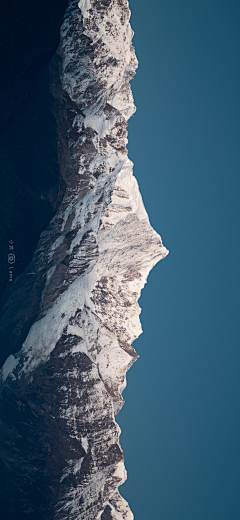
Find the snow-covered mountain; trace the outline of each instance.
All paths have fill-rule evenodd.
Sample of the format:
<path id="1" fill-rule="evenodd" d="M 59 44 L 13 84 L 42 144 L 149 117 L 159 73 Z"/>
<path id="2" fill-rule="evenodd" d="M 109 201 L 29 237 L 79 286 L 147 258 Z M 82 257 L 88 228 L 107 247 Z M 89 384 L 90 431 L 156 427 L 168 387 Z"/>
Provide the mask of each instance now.
<path id="1" fill-rule="evenodd" d="M 4 308 L 1 323 L 7 323 L 10 339 L 15 345 L 1 370 L 2 386 L 2 456 L 4 471 L 18 496 L 19 518 L 94 520 L 131 520 L 133 516 L 126 501 L 119 494 L 118 487 L 127 478 L 119 439 L 120 430 L 114 418 L 123 405 L 122 392 L 126 384 L 126 372 L 138 357 L 131 343 L 141 334 L 138 299 L 152 267 L 168 253 L 159 236 L 151 227 L 127 153 L 127 122 L 135 110 L 129 83 L 138 64 L 131 41 L 133 33 L 129 23 L 130 13 L 127 0 L 70 0 L 62 25 L 60 45 L 49 66 L 50 88 L 55 101 L 53 108 L 58 127 L 58 156 L 65 192 L 56 214 L 41 236 L 32 261 L 14 284 Z"/>

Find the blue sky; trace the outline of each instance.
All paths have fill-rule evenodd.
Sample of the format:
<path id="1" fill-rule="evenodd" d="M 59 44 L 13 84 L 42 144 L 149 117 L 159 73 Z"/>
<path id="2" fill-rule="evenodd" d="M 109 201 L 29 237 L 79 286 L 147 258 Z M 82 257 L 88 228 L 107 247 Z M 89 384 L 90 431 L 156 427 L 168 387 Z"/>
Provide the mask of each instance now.
<path id="1" fill-rule="evenodd" d="M 131 22 L 135 34 L 133 41 L 140 65 L 132 85 L 137 111 L 129 126 L 129 155 L 135 165 L 134 169 L 151 223 L 160 234 L 171 253 L 152 270 L 140 300 L 143 333 L 133 345 L 141 356 L 128 373 L 128 385 L 123 395 L 126 403 L 117 418 L 122 430 L 121 440 L 129 480 L 119 489 L 132 508 L 136 520 L 240 520 L 239 486 L 240 439 L 239 402 L 239 344 L 239 281 L 240 249 L 239 244 L 240 138 L 240 3 L 233 0 L 215 1 L 161 0 L 157 1 L 130 0 Z"/>

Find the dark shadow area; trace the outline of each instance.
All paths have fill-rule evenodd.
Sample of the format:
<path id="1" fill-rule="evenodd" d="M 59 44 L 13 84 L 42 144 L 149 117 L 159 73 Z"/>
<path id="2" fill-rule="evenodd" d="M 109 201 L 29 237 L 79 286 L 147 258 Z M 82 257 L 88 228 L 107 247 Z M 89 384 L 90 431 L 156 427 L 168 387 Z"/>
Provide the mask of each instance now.
<path id="1" fill-rule="evenodd" d="M 47 65 L 51 59 L 59 43 L 59 36 L 62 17 L 67 5 L 67 0 L 41 0 L 41 2 L 34 0 L 1 0 L 0 9 L 0 76 L 0 123 L 8 118 L 14 111 L 31 87 L 31 83 Z"/>
<path id="2" fill-rule="evenodd" d="M 31 90 L 19 107 L 5 123 L 1 130 L 0 137 L 0 156 L 1 190 L 0 200 L 1 214 L 1 225 L 0 229 L 1 251 L 0 266 L 2 274 L 1 283 L 1 293 L 10 282 L 9 267 L 12 266 L 13 279 L 22 272 L 31 259 L 40 234 L 47 225 L 53 216 L 64 192 L 64 183 L 61 179 L 57 151 L 58 142 L 57 137 L 56 123 L 52 110 L 52 96 L 49 91 L 48 73 L 46 69 L 39 76 L 32 86 Z M 15 262 L 11 265 L 7 259 L 9 253 L 15 254 Z"/>
<path id="3" fill-rule="evenodd" d="M 0 178 L 1 182 L 0 199 L 0 268 L 1 272 L 0 289 L 0 300 L 4 291 L 24 269 L 31 259 L 40 235 L 55 213 L 64 193 L 65 185 L 61 178 L 57 151 L 58 143 L 56 123 L 53 113 L 53 98 L 49 90 L 49 81 L 47 67 L 59 43 L 59 34 L 62 17 L 67 4 L 67 0 L 51 0 L 40 2 L 26 0 L 21 2 L 4 0 L 1 4 L 0 28 L 1 32 L 0 55 L 1 73 L 0 80 Z"/>

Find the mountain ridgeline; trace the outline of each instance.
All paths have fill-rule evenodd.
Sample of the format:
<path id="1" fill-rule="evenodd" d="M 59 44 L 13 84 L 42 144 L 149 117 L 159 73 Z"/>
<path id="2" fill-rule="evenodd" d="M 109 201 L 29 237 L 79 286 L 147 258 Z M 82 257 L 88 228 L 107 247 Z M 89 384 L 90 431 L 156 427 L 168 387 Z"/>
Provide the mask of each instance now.
<path id="1" fill-rule="evenodd" d="M 18 140 L 17 150 L 13 150 L 9 168 L 18 186 L 20 200 L 23 189 L 27 207 L 26 211 L 18 202 L 17 211 L 22 219 L 33 213 L 32 230 L 33 238 L 16 277 L 5 287 L 0 325 L 2 367 L 1 372 L 1 517 L 11 520 L 133 520 L 132 511 L 117 490 L 127 477 L 119 440 L 120 429 L 114 418 L 123 405 L 122 392 L 126 384 L 126 373 L 138 356 L 131 343 L 141 334 L 138 299 L 152 267 L 168 253 L 159 236 L 150 225 L 127 152 L 127 122 L 135 110 L 129 82 L 135 74 L 137 64 L 129 21 L 130 13 L 127 0 L 70 0 L 65 10 L 60 30 L 60 41 L 47 63 L 33 79 L 30 91 L 7 118 L 3 130 L 4 139 L 10 144 L 14 134 Z M 18 135 L 19 123 L 25 116 L 25 134 Z M 24 233 L 17 245 L 20 249 L 26 238 Z"/>

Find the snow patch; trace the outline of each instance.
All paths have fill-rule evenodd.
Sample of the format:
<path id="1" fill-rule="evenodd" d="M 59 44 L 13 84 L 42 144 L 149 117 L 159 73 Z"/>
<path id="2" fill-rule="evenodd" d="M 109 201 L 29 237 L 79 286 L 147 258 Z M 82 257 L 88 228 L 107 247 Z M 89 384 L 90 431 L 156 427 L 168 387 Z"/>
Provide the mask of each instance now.
<path id="1" fill-rule="evenodd" d="M 10 355 L 5 362 L 1 370 L 2 380 L 3 382 L 7 379 L 8 375 L 12 373 L 13 369 L 14 370 L 18 363 L 18 360 L 12 355 Z M 15 377 L 14 378 L 15 380 Z"/>
<path id="2" fill-rule="evenodd" d="M 86 453 L 88 452 L 88 438 L 86 437 L 81 437 L 81 440 L 82 446 Z"/>
<path id="3" fill-rule="evenodd" d="M 78 6 L 81 11 L 83 15 L 85 15 L 87 11 L 91 8 L 91 4 L 90 0 L 81 0 L 78 2 Z"/>

